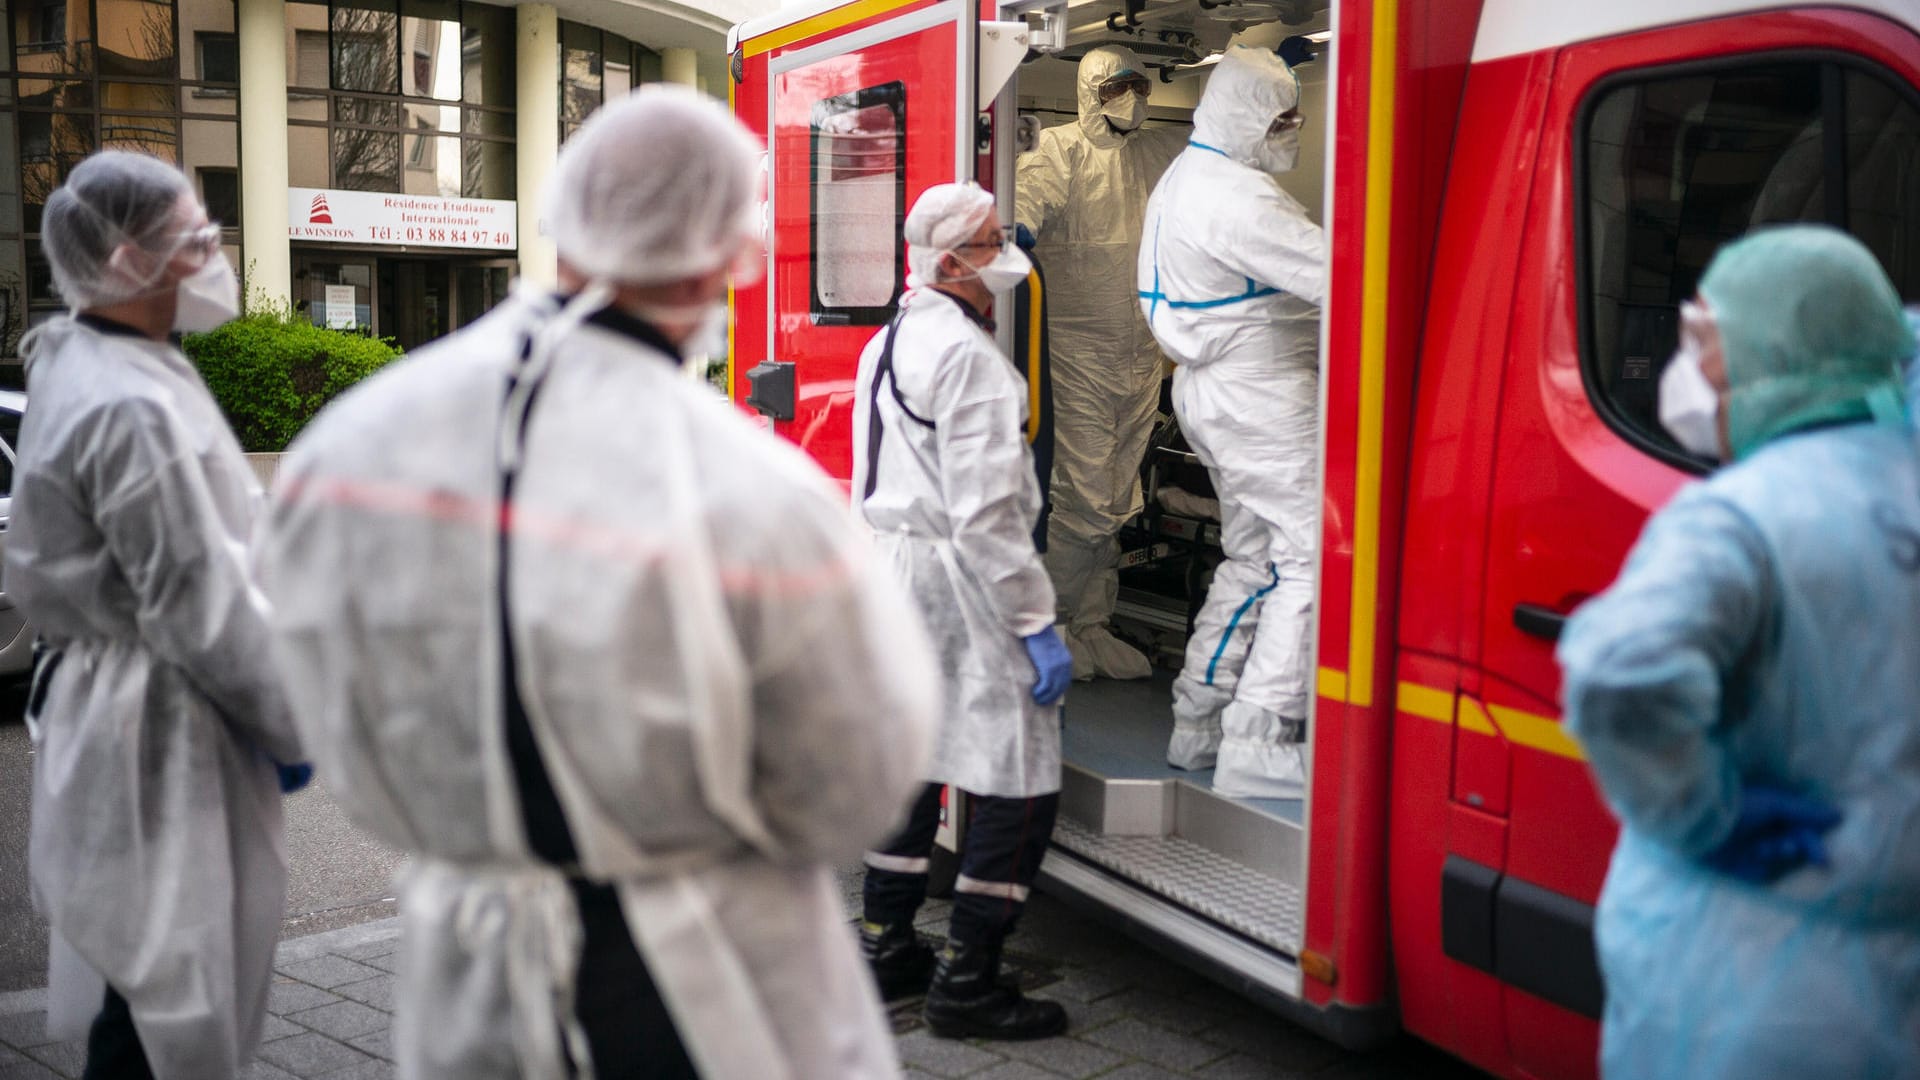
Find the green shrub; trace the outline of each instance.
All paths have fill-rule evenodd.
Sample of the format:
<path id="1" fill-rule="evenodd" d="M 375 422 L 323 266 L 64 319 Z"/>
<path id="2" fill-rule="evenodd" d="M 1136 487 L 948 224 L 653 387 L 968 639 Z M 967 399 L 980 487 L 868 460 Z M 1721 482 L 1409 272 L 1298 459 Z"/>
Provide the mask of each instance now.
<path id="1" fill-rule="evenodd" d="M 213 331 L 184 337 L 183 349 L 201 373 L 246 452 L 280 452 L 330 399 L 402 355 L 389 339 L 370 338 L 354 332 L 331 330 L 314 325 L 305 315 L 254 300 L 241 317 Z"/>

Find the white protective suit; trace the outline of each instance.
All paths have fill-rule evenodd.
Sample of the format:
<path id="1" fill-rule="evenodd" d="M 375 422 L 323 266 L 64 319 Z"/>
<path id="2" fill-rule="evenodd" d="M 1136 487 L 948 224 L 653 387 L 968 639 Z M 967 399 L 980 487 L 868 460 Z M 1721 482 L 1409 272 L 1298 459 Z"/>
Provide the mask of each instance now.
<path id="1" fill-rule="evenodd" d="M 853 489 L 857 496 L 873 487 L 860 506 L 875 535 L 879 558 L 912 593 L 941 659 L 945 698 L 940 732 L 928 778 L 975 794 L 1020 798 L 1056 793 L 1061 783 L 1060 707 L 1037 705 L 1032 696 L 1034 668 L 1021 640 L 1054 624 L 1054 594 L 1031 538 L 1042 501 L 1025 437 L 1028 389 L 990 336 L 952 297 L 932 288 L 916 288 L 905 297 L 898 321 L 872 338 L 860 358 L 855 392 Z M 871 420 L 877 407 L 881 433 L 876 468 Z M 893 338 L 890 371 L 879 370 L 889 337 Z"/>
<path id="2" fill-rule="evenodd" d="M 28 335 L 22 344 L 31 403 L 23 421 L 4 569 L 5 588 L 50 649 L 51 675 L 32 731 L 36 749 L 29 865 L 35 903 L 51 923 L 54 957 L 50 1001 L 73 1003 L 79 1013 L 49 1016 L 55 1034 L 79 1034 L 101 1005 L 103 979 L 126 999 L 148 1060 L 158 1080 L 221 1080 L 237 1075 L 258 1043 L 287 889 L 280 796 L 274 764 L 304 761 L 267 643 L 264 603 L 247 576 L 246 549 L 260 501 L 259 485 L 200 376 L 176 347 L 64 316 Z"/>
<path id="3" fill-rule="evenodd" d="M 1324 233 L 1257 162 L 1291 165 L 1290 133 L 1269 139 L 1268 125 L 1298 102 L 1298 83 L 1282 61 L 1268 50 L 1235 46 L 1216 67 L 1195 114 L 1193 143 L 1170 168 L 1150 199 L 1138 269 L 1140 305 L 1161 345 L 1177 363 L 1172 394 L 1181 429 L 1213 478 L 1221 506 L 1224 561 L 1215 574 L 1174 687 L 1175 728 L 1168 751 L 1171 765 L 1204 769 L 1218 758 L 1214 789 L 1235 796 L 1299 797 L 1304 777 L 1298 744 L 1312 693 L 1312 610 L 1318 514 L 1318 326 L 1327 281 Z"/>
<path id="4" fill-rule="evenodd" d="M 1146 68 L 1130 50 L 1104 45 L 1088 52 L 1077 69 L 1078 121 L 1042 130 L 1036 150 L 1017 159 L 1016 217 L 1037 236 L 1036 259 L 1046 270 L 1056 434 L 1046 564 L 1057 592 L 1062 632 L 1075 657 L 1076 676 L 1145 677 L 1151 670 L 1139 653 L 1115 640 L 1106 630 L 1117 596 L 1118 529 L 1142 508 L 1139 475 L 1157 410 L 1164 362 L 1136 306 L 1131 282 L 1147 199 L 1156 181 L 1186 143 L 1185 129 L 1139 128 L 1122 134 L 1103 115 L 1099 85 L 1126 69 L 1145 74 Z"/>
<path id="5" fill-rule="evenodd" d="M 400 1072 L 413 1080 L 563 1080 L 562 1037 L 583 1050 L 571 1000 L 582 930 L 566 878 L 530 852 L 505 738 L 501 633 L 510 633 L 519 695 L 579 854 L 578 875 L 614 884 L 637 945 L 696 1066 L 704 1077 L 895 1077 L 895 1051 L 831 872 L 889 833 L 919 784 L 936 717 L 935 668 L 913 614 L 892 584 L 871 573 L 843 498 L 798 451 L 756 431 L 726 403 L 684 379 L 664 352 L 598 323 L 579 323 L 551 297 L 523 288 L 472 327 L 424 348 L 330 406 L 295 444 L 278 481 L 262 564 L 298 718 L 341 803 L 361 826 L 418 857 L 400 884 L 406 955 L 395 1027 Z M 503 397 L 529 340 L 534 349 L 503 418 Z M 499 509 L 506 469 L 518 464 L 509 508 Z"/>

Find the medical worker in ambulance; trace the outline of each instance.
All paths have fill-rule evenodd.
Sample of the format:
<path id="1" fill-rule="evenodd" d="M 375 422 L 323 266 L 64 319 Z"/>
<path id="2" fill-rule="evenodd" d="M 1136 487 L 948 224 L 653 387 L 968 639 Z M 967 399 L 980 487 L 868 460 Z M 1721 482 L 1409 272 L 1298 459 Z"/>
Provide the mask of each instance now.
<path id="1" fill-rule="evenodd" d="M 1299 82 L 1287 64 L 1271 50 L 1236 45 L 1217 63 L 1195 113 L 1192 141 L 1163 177 L 1149 202 L 1138 264 L 1139 305 L 1162 348 L 1176 363 L 1172 397 L 1182 433 L 1210 472 L 1221 505 L 1223 554 L 1189 640 L 1183 669 L 1174 684 L 1174 725 L 1167 760 L 1183 770 L 1216 766 L 1214 789 L 1231 796 L 1298 798 L 1304 787 L 1303 742 L 1312 676 L 1311 627 L 1317 519 L 1319 309 L 1326 291 L 1327 257 L 1324 233 L 1275 179 L 1294 167 L 1300 140 Z"/>
<path id="2" fill-rule="evenodd" d="M 1825 225 L 1765 228 L 1720 250 L 1681 313 L 1681 344 L 1659 383 L 1660 420 L 1686 452 L 1725 466 L 1682 491 L 1649 521 L 1614 585 L 1573 614 L 1559 646 L 1566 724 L 1585 750 L 1605 798 L 1623 825 L 1597 909 L 1596 937 L 1606 989 L 1601 1068 L 1612 1079 L 1920 1078 L 1920 656 L 1920 464 L 1898 373 L 1916 345 L 1887 276 L 1863 244 Z"/>
<path id="3" fill-rule="evenodd" d="M 995 300 L 1026 279 L 1029 263 L 996 218 L 993 195 L 972 184 L 942 184 L 923 192 L 903 226 L 911 274 L 900 314 L 863 351 L 855 384 L 855 503 L 875 534 L 879 561 L 914 597 L 940 657 L 943 711 L 932 767 L 905 829 L 867 856 L 861 944 L 885 997 L 927 991 L 925 1017 L 936 1036 L 1035 1039 L 1063 1032 L 1068 1019 L 1059 1003 L 1027 999 L 1000 975 L 1001 947 L 1020 915 L 1053 831 L 1061 780 L 1060 701 L 1071 679 L 1072 660 L 1054 627 L 1054 595 L 1031 537 L 1041 498 L 1025 436 L 1028 396 L 1023 379 L 995 344 L 989 313 Z M 925 897 L 943 784 L 964 789 L 968 811 L 948 939 L 937 958 L 916 936 L 913 918 Z"/>
<path id="4" fill-rule="evenodd" d="M 416 1080 L 896 1077 L 897 1055 L 830 870 L 894 827 L 921 777 L 935 718 L 936 669 L 917 620 L 895 584 L 875 574 L 843 497 L 798 450 L 763 433 L 677 370 L 684 350 L 723 310 L 728 278 L 760 262 L 755 219 L 762 147 L 718 102 L 683 88 L 651 86 L 601 108 L 561 150 L 542 213 L 558 254 L 558 294 L 526 284 L 473 326 L 420 350 L 331 405 L 296 442 L 283 468 L 260 561 L 299 724 L 353 821 L 415 857 L 399 883 L 404 952 L 393 1035 L 400 1075 Z"/>
<path id="5" fill-rule="evenodd" d="M 1034 253 L 1046 269 L 1055 427 L 1054 470 L 1045 562 L 1055 589 L 1063 634 L 1074 659 L 1075 678 L 1147 678 L 1152 667 L 1143 653 L 1116 638 L 1108 627 L 1118 598 L 1118 530 L 1142 508 L 1139 472 L 1153 428 L 1163 376 L 1163 359 L 1134 302 L 1132 276 L 1147 199 L 1155 183 L 1187 142 L 1184 128 L 1145 128 L 1151 84 L 1141 59 L 1124 47 L 1104 46 L 1089 50 L 1077 68 L 1078 119 L 1040 132 L 1037 148 L 1017 159 L 1015 221 L 1038 242 Z"/>

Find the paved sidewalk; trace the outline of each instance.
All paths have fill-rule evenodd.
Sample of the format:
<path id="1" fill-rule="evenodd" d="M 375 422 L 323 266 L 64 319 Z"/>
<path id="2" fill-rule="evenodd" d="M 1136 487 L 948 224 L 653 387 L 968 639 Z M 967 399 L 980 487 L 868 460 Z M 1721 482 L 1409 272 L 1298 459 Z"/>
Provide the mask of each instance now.
<path id="1" fill-rule="evenodd" d="M 1325 1080 L 1461 1080 L 1479 1075 L 1410 1040 L 1371 1057 L 1350 1054 L 1264 1012 L 1180 967 L 1091 922 L 1048 896 L 1037 896 L 1008 950 L 1031 993 L 1065 1003 L 1073 1024 L 1067 1037 L 1021 1044 L 950 1041 L 931 1037 L 918 1020 L 916 999 L 893 1009 L 894 1027 L 907 1076 L 1009 1080 L 1208 1078 L 1212 1080 L 1278 1080 L 1308 1076 Z M 279 950 L 263 1044 L 246 1080 L 383 1080 L 394 1076 L 390 1035 L 398 925 L 392 918 L 286 941 Z M 0 1080 L 77 1079 L 84 1063 L 84 1042 L 48 1042 L 44 1029 L 44 990 L 0 994 Z M 947 903 L 929 903 L 919 923 L 934 938 L 944 931 Z M 857 873 L 841 876 L 851 902 L 857 891 Z"/>

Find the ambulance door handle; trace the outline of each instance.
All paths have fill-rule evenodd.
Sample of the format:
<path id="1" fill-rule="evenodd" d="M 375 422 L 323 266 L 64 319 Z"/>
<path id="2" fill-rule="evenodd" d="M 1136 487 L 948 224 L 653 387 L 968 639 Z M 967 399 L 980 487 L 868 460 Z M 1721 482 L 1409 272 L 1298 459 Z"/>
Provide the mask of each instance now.
<path id="1" fill-rule="evenodd" d="M 1515 627 L 1525 634 L 1547 641 L 1556 641 L 1560 638 L 1567 616 L 1546 606 L 1528 603 L 1518 603 L 1513 610 L 1513 620 Z"/>
<path id="2" fill-rule="evenodd" d="M 797 401 L 796 392 L 795 365 L 789 362 L 765 361 L 748 370 L 749 392 L 745 400 L 746 404 L 777 421 L 790 421 L 795 418 Z"/>

